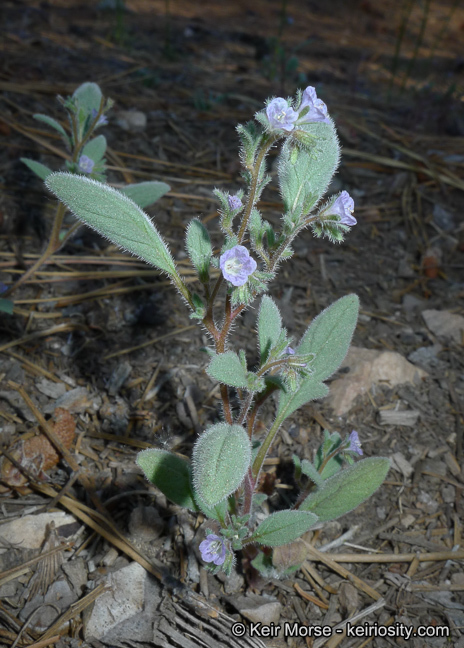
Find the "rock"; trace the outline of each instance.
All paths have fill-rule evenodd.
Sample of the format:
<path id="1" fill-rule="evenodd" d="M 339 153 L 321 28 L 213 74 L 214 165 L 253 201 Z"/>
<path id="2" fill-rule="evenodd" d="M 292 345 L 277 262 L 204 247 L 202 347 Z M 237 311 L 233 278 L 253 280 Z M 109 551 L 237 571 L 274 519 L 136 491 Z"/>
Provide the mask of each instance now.
<path id="1" fill-rule="evenodd" d="M 455 342 L 461 346 L 464 342 L 464 317 L 452 313 L 448 311 L 430 310 L 426 310 L 422 312 L 423 318 L 429 330 L 437 336 L 442 337 L 450 338 Z"/>
<path id="2" fill-rule="evenodd" d="M 72 413 L 83 413 L 87 411 L 96 411 L 101 403 L 101 398 L 92 396 L 85 387 L 78 387 L 71 390 L 59 398 L 54 405 L 54 407 L 62 407 Z"/>
<path id="3" fill-rule="evenodd" d="M 146 129 L 147 123 L 147 119 L 146 114 L 140 111 L 120 111 L 117 115 L 116 123 L 124 130 L 129 131 L 142 131 Z"/>
<path id="4" fill-rule="evenodd" d="M 74 603 L 78 600 L 78 596 L 71 588 L 66 578 L 63 575 L 53 582 L 47 589 L 45 596 L 38 594 L 33 597 L 19 612 L 19 618 L 23 621 L 34 619 L 28 627 L 38 632 L 42 632 L 46 629 L 66 610 Z"/>
<path id="5" fill-rule="evenodd" d="M 145 587 L 148 575 L 144 568 L 136 562 L 132 562 L 127 566 L 114 573 L 108 574 L 105 580 L 107 590 L 99 596 L 90 612 L 84 615 L 84 637 L 87 642 L 90 638 L 100 640 L 111 632 L 112 636 L 119 625 L 123 635 L 119 635 L 120 640 L 124 634 L 133 641 L 144 641 L 149 642 L 152 638 L 144 638 L 143 631 L 144 624 L 139 617 L 144 612 L 145 594 Z M 138 629 L 134 632 L 132 621 L 139 620 Z M 153 621 L 151 618 L 150 633 Z"/>
<path id="6" fill-rule="evenodd" d="M 402 303 L 402 308 L 406 313 L 410 313 L 417 310 L 421 311 L 426 307 L 427 301 L 425 300 L 410 294 L 406 294 L 403 298 Z"/>
<path id="7" fill-rule="evenodd" d="M 413 427 L 417 421 L 420 413 L 416 410 L 380 410 L 378 418 L 381 425 L 391 425 Z"/>
<path id="8" fill-rule="evenodd" d="M 359 606 L 359 598 L 358 591 L 351 583 L 347 582 L 341 582 L 338 593 L 339 595 L 339 602 L 342 609 L 346 614 L 347 616 L 351 616 Z"/>
<path id="9" fill-rule="evenodd" d="M 135 540 L 152 541 L 159 537 L 162 533 L 164 529 L 164 523 L 155 507 L 139 505 L 134 509 L 131 512 L 128 525 L 130 534 Z"/>
<path id="10" fill-rule="evenodd" d="M 44 378 L 36 383 L 37 390 L 43 394 L 51 398 L 56 399 L 62 396 L 66 393 L 66 388 L 65 384 L 61 383 L 57 383 L 53 381 Z"/>
<path id="11" fill-rule="evenodd" d="M 451 231 L 455 228 L 454 217 L 453 215 L 438 204 L 435 204 L 433 211 L 433 222 L 441 229 L 447 232 Z"/>
<path id="12" fill-rule="evenodd" d="M 241 615 L 253 623 L 261 622 L 264 626 L 273 623 L 277 624 L 279 621 L 282 607 L 280 602 L 272 597 L 265 597 L 252 594 L 248 596 L 236 596 L 227 598 L 228 602 L 236 608 Z"/>
<path id="13" fill-rule="evenodd" d="M 419 366 L 425 370 L 430 370 L 436 367 L 439 363 L 438 354 L 444 348 L 439 344 L 426 347 L 420 347 L 406 357 L 412 363 Z"/>
<path id="14" fill-rule="evenodd" d="M 84 591 L 88 578 L 88 574 L 86 564 L 82 557 L 78 557 L 62 564 L 62 569 L 67 577 L 70 584 L 79 599 L 85 592 Z"/>
<path id="15" fill-rule="evenodd" d="M 349 372 L 342 377 L 333 381 L 330 387 L 329 406 L 333 408 L 336 415 L 341 416 L 350 410 L 357 396 L 367 393 L 376 384 L 380 382 L 387 382 L 391 387 L 409 382 L 415 384 L 427 375 L 425 371 L 414 366 L 396 352 L 372 350 L 355 347 L 351 347 L 340 369 L 349 368 Z"/>
<path id="16" fill-rule="evenodd" d="M 132 370 L 132 365 L 126 361 L 117 364 L 116 369 L 112 373 L 108 382 L 108 393 L 113 396 L 117 394 L 129 376 Z"/>
<path id="17" fill-rule="evenodd" d="M 42 545 L 45 539 L 46 529 L 47 525 L 54 521 L 56 531 L 63 525 L 73 524 L 76 521 L 74 517 L 63 512 L 57 511 L 55 512 L 43 513 L 36 515 L 27 515 L 21 518 L 16 519 L 1 525 L 1 535 L 5 545 L 11 544 L 21 549 L 39 549 Z M 0 554 L 7 552 L 6 548 L 0 547 Z"/>
<path id="18" fill-rule="evenodd" d="M 414 469 L 410 463 L 406 459 L 402 453 L 398 452 L 391 455 L 392 467 L 402 474 L 404 477 L 408 478 L 414 473 Z"/>

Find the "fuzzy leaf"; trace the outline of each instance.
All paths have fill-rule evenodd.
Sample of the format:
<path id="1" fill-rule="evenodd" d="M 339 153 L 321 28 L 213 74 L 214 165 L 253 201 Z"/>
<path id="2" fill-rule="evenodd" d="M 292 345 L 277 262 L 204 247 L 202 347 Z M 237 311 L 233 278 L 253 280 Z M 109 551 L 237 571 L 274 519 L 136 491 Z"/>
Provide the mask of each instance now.
<path id="1" fill-rule="evenodd" d="M 198 496 L 208 507 L 212 507 L 226 498 L 239 487 L 245 476 L 251 461 L 251 445 L 246 431 L 241 425 L 231 425 L 224 423 L 218 423 L 207 429 L 199 438 L 194 446 L 192 457 L 194 489 Z"/>
<path id="2" fill-rule="evenodd" d="M 316 467 L 312 463 L 305 459 L 301 463 L 301 472 L 305 475 L 317 486 L 321 486 L 324 480 L 321 474 L 317 471 Z"/>
<path id="3" fill-rule="evenodd" d="M 184 507 L 197 512 L 198 508 L 194 500 L 191 482 L 191 475 L 190 466 L 188 462 L 177 455 L 164 450 L 156 449 L 148 449 L 140 452 L 137 456 L 136 462 L 142 469 L 148 480 L 152 483 L 168 498 L 180 506 Z"/>
<path id="4" fill-rule="evenodd" d="M 90 113 L 94 110 L 99 111 L 102 97 L 102 93 L 98 85 L 92 82 L 86 82 L 79 86 L 73 94 L 73 97 L 76 101 L 79 108 L 83 108 L 86 113 Z"/>
<path id="5" fill-rule="evenodd" d="M 315 357 L 311 365 L 312 373 L 301 381 L 299 389 L 295 392 L 280 393 L 277 417 L 281 422 L 297 409 L 309 401 L 324 397 L 328 392 L 328 388 L 323 382 L 335 372 L 341 364 L 347 353 L 356 324 L 359 307 L 359 298 L 355 295 L 348 295 L 338 300 L 318 315 L 312 322 L 295 351 L 297 355 L 313 353 Z"/>
<path id="6" fill-rule="evenodd" d="M 52 170 L 37 161 L 26 158 L 20 158 L 23 163 L 34 173 L 44 181 L 49 175 L 53 173 Z"/>
<path id="7" fill-rule="evenodd" d="M 236 353 L 232 351 L 227 352 L 215 355 L 212 359 L 206 371 L 210 377 L 217 381 L 230 386 L 245 388 L 248 384 L 247 377 L 247 373 Z"/>
<path id="8" fill-rule="evenodd" d="M 265 363 L 269 355 L 270 350 L 278 341 L 282 328 L 282 320 L 279 309 L 273 300 L 265 294 L 262 299 L 258 317 L 258 335 L 261 364 Z"/>
<path id="9" fill-rule="evenodd" d="M 225 522 L 228 510 L 228 502 L 227 498 L 223 500 L 217 504 L 211 507 L 207 506 L 205 502 L 198 496 L 198 493 L 195 493 L 195 501 L 200 510 L 210 519 L 214 519 L 220 522 L 221 524 Z"/>
<path id="10" fill-rule="evenodd" d="M 160 181 L 147 181 L 128 185 L 118 190 L 125 195 L 138 205 L 142 209 L 154 203 L 172 189 L 168 184 Z"/>
<path id="11" fill-rule="evenodd" d="M 307 215 L 324 195 L 337 168 L 340 157 L 340 148 L 336 131 L 333 123 L 328 124 L 319 122 L 300 126 L 305 136 L 311 144 L 308 148 L 295 144 L 289 139 L 283 147 L 279 158 L 278 171 L 281 193 L 286 213 L 295 215 L 296 222 L 301 216 Z"/>
<path id="12" fill-rule="evenodd" d="M 390 462 L 389 458 L 375 457 L 359 461 L 324 481 L 323 485 L 308 496 L 300 506 L 301 511 L 313 511 L 322 522 L 335 519 L 353 510 L 370 497 L 382 484 L 389 470 Z"/>
<path id="13" fill-rule="evenodd" d="M 40 114 L 33 114 L 33 118 L 46 124 L 53 128 L 61 134 L 67 142 L 70 139 L 62 126 L 54 119 L 46 115 Z"/>
<path id="14" fill-rule="evenodd" d="M 190 223 L 187 230 L 186 243 L 189 256 L 194 266 L 198 272 L 201 281 L 207 281 L 208 279 L 210 261 L 212 254 L 212 248 L 208 230 L 198 219 L 194 219 Z"/>
<path id="15" fill-rule="evenodd" d="M 307 518 L 308 512 L 299 510 L 284 510 L 272 514 L 263 521 L 257 528 L 251 536 L 250 540 L 264 546 L 277 547 L 294 541 L 311 528 L 318 520 L 317 515 L 311 514 Z"/>
<path id="16" fill-rule="evenodd" d="M 107 143 L 105 136 L 99 135 L 91 140 L 83 147 L 82 151 L 82 155 L 85 155 L 91 159 L 96 163 L 100 162 L 104 156 L 106 151 Z"/>
<path id="17" fill-rule="evenodd" d="M 131 200 L 113 188 L 86 177 L 64 173 L 54 173 L 47 178 L 46 185 L 70 210 L 78 218 L 105 237 L 154 266 L 172 275 L 177 275 L 175 264 L 164 241 L 153 224 L 145 213 Z"/>

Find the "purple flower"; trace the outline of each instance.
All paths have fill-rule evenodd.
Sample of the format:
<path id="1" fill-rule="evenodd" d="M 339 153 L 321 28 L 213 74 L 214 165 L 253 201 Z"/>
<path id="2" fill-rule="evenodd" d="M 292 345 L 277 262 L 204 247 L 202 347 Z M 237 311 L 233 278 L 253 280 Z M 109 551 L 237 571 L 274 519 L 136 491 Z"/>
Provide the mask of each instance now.
<path id="1" fill-rule="evenodd" d="M 85 155 L 82 155 L 79 159 L 78 170 L 82 173 L 88 173 L 88 174 L 92 173 L 95 163 L 92 159 Z"/>
<path id="2" fill-rule="evenodd" d="M 308 86 L 303 93 L 302 100 L 299 110 L 299 115 L 305 108 L 309 108 L 305 115 L 298 120 L 302 123 L 315 122 L 331 123 L 328 117 L 326 104 L 321 100 L 317 98 L 317 95 L 314 87 Z"/>
<path id="3" fill-rule="evenodd" d="M 270 124 L 273 129 L 282 129 L 286 131 L 292 131 L 294 128 L 294 123 L 297 119 L 298 115 L 284 98 L 274 98 L 269 104 L 266 109 L 266 113 Z"/>
<path id="4" fill-rule="evenodd" d="M 354 202 L 353 200 L 347 191 L 343 191 L 330 208 L 330 214 L 335 214 L 340 216 L 340 222 L 347 226 L 351 226 L 356 225 L 357 221 L 352 215 L 354 208 Z"/>
<path id="5" fill-rule="evenodd" d="M 101 115 L 98 120 L 96 126 L 105 125 L 108 123 L 108 120 L 106 116 L 105 115 Z M 91 113 L 92 119 L 95 119 L 98 113 L 97 109 L 93 108 Z"/>
<path id="6" fill-rule="evenodd" d="M 349 445 L 348 449 L 349 451 L 357 453 L 359 455 L 363 455 L 363 452 L 361 448 L 361 443 L 359 439 L 359 436 L 357 432 L 353 430 L 349 436 L 348 439 L 350 445 Z"/>
<path id="7" fill-rule="evenodd" d="M 337 216 L 340 218 L 339 222 L 347 226 L 351 226 L 356 225 L 357 221 L 352 215 L 354 208 L 354 202 L 353 200 L 347 191 L 343 191 L 336 199 L 333 203 L 321 211 L 318 218 L 325 219 L 330 219 L 331 216 Z"/>
<path id="8" fill-rule="evenodd" d="M 284 353 L 288 355 L 295 355 L 295 351 L 291 346 L 288 346 L 284 349 Z"/>
<path id="9" fill-rule="evenodd" d="M 235 286 L 241 286 L 245 284 L 249 276 L 256 270 L 257 264 L 255 260 L 250 256 L 248 250 L 243 246 L 237 245 L 223 253 L 220 259 L 220 268 L 224 278 Z"/>
<path id="10" fill-rule="evenodd" d="M 206 562 L 212 562 L 216 565 L 221 565 L 224 563 L 226 556 L 226 549 L 224 541 L 221 537 L 210 533 L 205 540 L 199 544 L 202 559 Z"/>
<path id="11" fill-rule="evenodd" d="M 229 207 L 231 210 L 235 210 L 241 208 L 243 204 L 241 200 L 237 195 L 233 195 L 233 196 L 229 195 L 228 198 L 228 203 Z"/>

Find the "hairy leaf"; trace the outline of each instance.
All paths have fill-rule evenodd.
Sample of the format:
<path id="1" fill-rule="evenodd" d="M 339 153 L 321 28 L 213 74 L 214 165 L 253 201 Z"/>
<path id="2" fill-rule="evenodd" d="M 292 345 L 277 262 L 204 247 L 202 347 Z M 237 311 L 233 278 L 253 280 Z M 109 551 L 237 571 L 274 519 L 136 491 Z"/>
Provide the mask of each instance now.
<path id="1" fill-rule="evenodd" d="M 247 377 L 247 373 L 236 353 L 232 351 L 228 351 L 224 353 L 215 355 L 212 359 L 206 371 L 210 377 L 224 384 L 231 386 L 244 388 L 248 385 Z"/>
<path id="2" fill-rule="evenodd" d="M 261 364 L 265 363 L 269 355 L 271 348 L 275 345 L 279 338 L 282 328 L 282 320 L 279 309 L 273 300 L 265 294 L 262 299 L 258 317 L 258 336 Z"/>
<path id="3" fill-rule="evenodd" d="M 142 209 L 154 203 L 172 189 L 168 184 L 160 181 L 148 181 L 144 182 L 127 185 L 118 190 L 134 202 Z"/>
<path id="4" fill-rule="evenodd" d="M 116 244 L 156 267 L 172 275 L 177 274 L 174 262 L 163 239 L 149 218 L 134 202 L 118 191 L 106 185 L 86 177 L 64 173 L 53 173 L 46 179 L 46 186 L 82 221 Z"/>
<path id="5" fill-rule="evenodd" d="M 335 519 L 353 510 L 370 497 L 382 484 L 389 470 L 390 462 L 388 458 L 375 457 L 362 460 L 330 477 L 314 492 L 309 495 L 300 506 L 301 511 L 313 511 L 322 522 Z"/>
<path id="6" fill-rule="evenodd" d="M 241 425 L 229 425 L 225 423 L 218 423 L 207 429 L 199 438 L 194 446 L 192 457 L 194 490 L 198 496 L 208 507 L 212 507 L 226 498 L 239 487 L 245 476 L 251 461 L 251 445 L 246 431 Z"/>
<path id="7" fill-rule="evenodd" d="M 312 527 L 318 520 L 317 515 L 311 514 L 307 518 L 308 512 L 304 511 L 290 510 L 284 510 L 272 514 L 263 521 L 257 528 L 249 539 L 264 546 L 277 547 L 292 542 L 298 538 Z"/>
<path id="8" fill-rule="evenodd" d="M 169 499 L 180 506 L 184 507 L 197 512 L 198 508 L 194 500 L 193 492 L 191 484 L 191 471 L 189 463 L 177 455 L 161 449 L 148 449 L 140 452 L 137 456 L 136 462 L 142 469 L 148 480 L 152 483 Z"/>

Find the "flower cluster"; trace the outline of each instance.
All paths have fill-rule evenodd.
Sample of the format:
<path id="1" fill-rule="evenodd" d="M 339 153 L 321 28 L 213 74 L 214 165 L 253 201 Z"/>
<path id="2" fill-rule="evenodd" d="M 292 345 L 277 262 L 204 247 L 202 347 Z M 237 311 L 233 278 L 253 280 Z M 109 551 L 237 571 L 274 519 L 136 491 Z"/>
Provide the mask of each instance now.
<path id="1" fill-rule="evenodd" d="M 303 93 L 301 103 L 297 112 L 292 108 L 285 99 L 279 97 L 272 100 L 268 105 L 266 109 L 267 118 L 272 129 L 281 129 L 290 132 L 299 124 L 319 122 L 330 123 L 326 104 L 318 98 L 314 87 L 308 86 Z"/>

